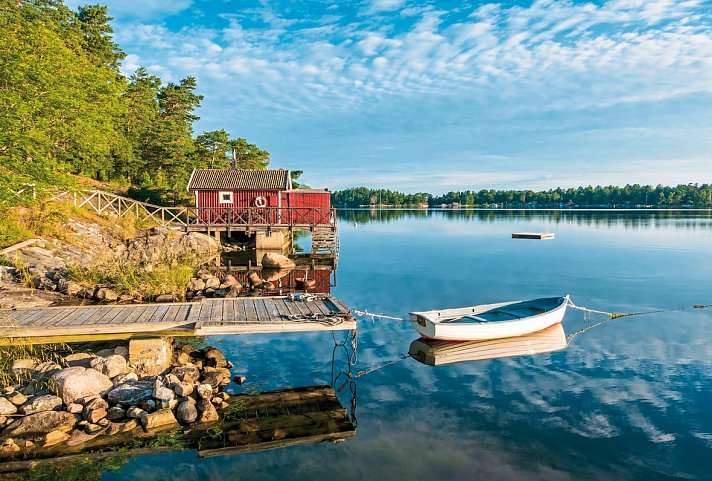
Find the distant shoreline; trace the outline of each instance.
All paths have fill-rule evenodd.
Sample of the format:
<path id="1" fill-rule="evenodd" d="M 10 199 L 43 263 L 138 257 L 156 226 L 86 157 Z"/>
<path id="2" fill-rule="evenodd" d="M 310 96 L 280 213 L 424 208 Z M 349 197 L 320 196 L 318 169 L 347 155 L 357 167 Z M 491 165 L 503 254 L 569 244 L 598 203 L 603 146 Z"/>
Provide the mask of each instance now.
<path id="1" fill-rule="evenodd" d="M 504 207 L 498 208 L 469 206 L 463 207 L 430 207 L 404 206 L 377 206 L 361 206 L 357 207 L 341 206 L 332 206 L 338 210 L 360 210 L 364 211 L 373 210 L 392 210 L 397 211 L 401 210 L 424 211 L 490 211 L 494 212 L 499 211 L 557 211 L 561 212 L 606 211 L 673 211 L 677 210 L 688 211 L 712 211 L 712 206 L 706 207 L 688 207 L 682 206 L 660 207 L 552 207 Z"/>

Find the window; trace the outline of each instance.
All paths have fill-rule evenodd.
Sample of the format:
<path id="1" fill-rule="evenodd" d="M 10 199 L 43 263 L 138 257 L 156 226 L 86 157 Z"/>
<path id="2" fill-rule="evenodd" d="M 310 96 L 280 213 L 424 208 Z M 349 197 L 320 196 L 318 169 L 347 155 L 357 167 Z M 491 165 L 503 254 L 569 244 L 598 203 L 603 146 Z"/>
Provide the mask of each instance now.
<path id="1" fill-rule="evenodd" d="M 233 192 L 229 191 L 220 191 L 219 194 L 219 203 L 222 204 L 232 204 L 233 202 Z"/>

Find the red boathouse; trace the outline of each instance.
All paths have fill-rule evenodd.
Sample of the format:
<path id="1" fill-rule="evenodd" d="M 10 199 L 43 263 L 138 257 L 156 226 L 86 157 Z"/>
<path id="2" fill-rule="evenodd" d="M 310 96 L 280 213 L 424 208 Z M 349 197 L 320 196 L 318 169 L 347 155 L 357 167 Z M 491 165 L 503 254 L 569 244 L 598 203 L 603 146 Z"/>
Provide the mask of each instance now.
<path id="1" fill-rule="evenodd" d="M 259 170 L 225 169 L 195 169 L 192 173 L 186 190 L 194 192 L 198 223 L 219 226 L 259 225 L 301 227 L 315 227 L 333 224 L 330 200 L 330 192 L 326 189 L 293 189 L 290 171 L 281 169 Z"/>

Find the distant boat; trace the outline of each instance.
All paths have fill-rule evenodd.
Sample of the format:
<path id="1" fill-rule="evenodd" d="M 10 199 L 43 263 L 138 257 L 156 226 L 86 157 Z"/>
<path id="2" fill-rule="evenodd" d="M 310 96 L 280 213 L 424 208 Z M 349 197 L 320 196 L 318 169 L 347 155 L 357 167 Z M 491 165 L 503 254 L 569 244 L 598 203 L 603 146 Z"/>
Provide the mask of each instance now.
<path id="1" fill-rule="evenodd" d="M 569 302 L 569 295 L 561 297 L 543 298 L 525 301 L 514 301 L 452 309 L 448 309 L 418 312 L 410 312 L 409 317 L 416 330 L 426 339 L 432 339 L 456 341 L 483 340 L 520 336 L 543 330 L 562 321 Z"/>
<path id="2" fill-rule="evenodd" d="M 409 349 L 409 355 L 423 364 L 436 366 L 464 362 L 530 355 L 552 352 L 564 349 L 569 344 L 561 322 L 543 330 L 522 336 L 486 340 L 457 342 L 438 340 L 417 339 L 412 342 Z"/>

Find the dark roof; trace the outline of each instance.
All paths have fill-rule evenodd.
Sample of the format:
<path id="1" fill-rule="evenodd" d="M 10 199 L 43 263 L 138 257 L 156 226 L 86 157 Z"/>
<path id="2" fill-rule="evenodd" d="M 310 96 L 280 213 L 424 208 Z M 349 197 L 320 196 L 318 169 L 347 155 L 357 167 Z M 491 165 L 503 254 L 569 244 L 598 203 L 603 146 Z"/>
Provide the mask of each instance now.
<path id="1" fill-rule="evenodd" d="M 188 183 L 187 190 L 251 190 L 255 189 L 268 190 L 287 190 L 291 188 L 290 171 L 281 169 L 275 170 L 253 170 L 209 169 L 195 169 L 192 174 Z"/>

